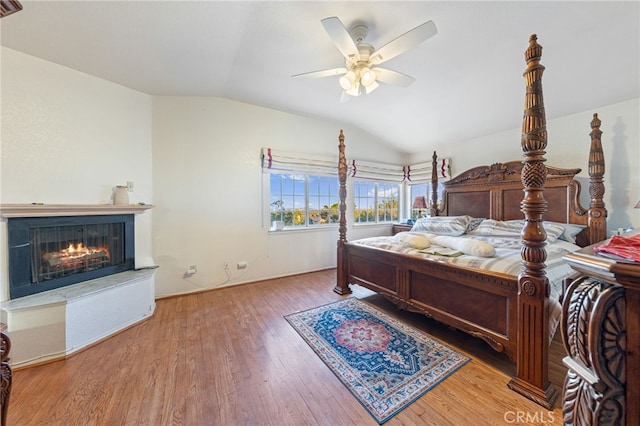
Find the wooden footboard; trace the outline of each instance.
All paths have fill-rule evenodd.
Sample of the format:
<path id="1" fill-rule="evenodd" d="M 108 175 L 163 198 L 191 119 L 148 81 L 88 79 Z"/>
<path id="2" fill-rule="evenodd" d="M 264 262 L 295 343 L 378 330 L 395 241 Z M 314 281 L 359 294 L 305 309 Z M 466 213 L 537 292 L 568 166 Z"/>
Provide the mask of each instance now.
<path id="1" fill-rule="evenodd" d="M 489 274 L 405 255 L 348 243 L 345 248 L 349 263 L 349 282 L 357 284 L 383 295 L 402 309 L 424 314 L 483 340 L 498 352 L 504 352 L 515 361 L 517 330 L 516 325 L 517 279 L 511 275 Z"/>

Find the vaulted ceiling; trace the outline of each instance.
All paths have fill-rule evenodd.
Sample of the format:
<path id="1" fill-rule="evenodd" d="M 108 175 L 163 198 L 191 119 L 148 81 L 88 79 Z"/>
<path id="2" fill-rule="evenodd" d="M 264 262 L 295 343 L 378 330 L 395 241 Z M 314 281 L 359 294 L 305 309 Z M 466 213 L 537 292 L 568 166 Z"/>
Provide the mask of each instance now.
<path id="1" fill-rule="evenodd" d="M 451 1 L 350 1 L 60 1 L 21 1 L 25 9 L 0 20 L 2 45 L 152 95 L 187 96 L 218 96 L 301 115 L 332 120 L 339 126 L 357 126 L 406 153 L 428 151 L 433 144 L 449 143 L 520 127 L 524 96 L 524 53 L 530 35 L 536 33 L 543 50 L 545 105 L 550 119 L 640 97 L 640 3 L 636 1 L 617 2 Z M 337 76 L 315 79 L 291 78 L 295 74 L 344 66 L 344 59 L 320 23 L 324 17 L 337 16 L 347 28 L 363 22 L 370 29 L 365 41 L 377 48 L 429 19 L 439 28 L 436 36 L 385 63 L 385 67 L 413 76 L 416 80 L 409 88 L 382 85 L 374 92 L 340 104 L 341 91 Z"/>

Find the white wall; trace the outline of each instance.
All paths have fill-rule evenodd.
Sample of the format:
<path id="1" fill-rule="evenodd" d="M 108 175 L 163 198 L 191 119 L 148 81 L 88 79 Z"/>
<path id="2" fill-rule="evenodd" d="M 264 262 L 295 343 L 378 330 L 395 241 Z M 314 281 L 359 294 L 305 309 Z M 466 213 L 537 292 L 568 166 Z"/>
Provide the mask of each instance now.
<path id="1" fill-rule="evenodd" d="M 583 187 L 581 200 L 583 207 L 588 208 L 589 204 L 588 181 L 588 158 L 591 139 L 590 135 L 593 113 L 597 113 L 601 122 L 602 142 L 605 159 L 605 201 L 608 212 L 608 230 L 631 227 L 640 228 L 640 209 L 633 208 L 640 199 L 640 98 L 628 101 L 574 114 L 556 119 L 547 121 L 548 143 L 546 157 L 548 165 L 567 168 L 581 168 L 582 172 L 577 176 Z M 452 157 L 452 175 L 455 176 L 474 166 L 523 159 L 520 143 L 522 129 L 518 127 L 512 130 L 476 138 L 461 143 L 451 144 L 444 143 L 412 156 L 412 162 L 428 161 L 435 149 L 439 157 Z"/>
<path id="2" fill-rule="evenodd" d="M 2 123 L 0 153 L 0 203 L 97 204 L 110 203 L 113 187 L 134 181 L 134 192 L 130 194 L 130 201 L 153 203 L 151 159 L 152 143 L 151 96 L 3 47 L 1 51 L 2 62 L 1 85 Z M 146 263 L 152 263 L 151 230 L 152 210 L 136 216 L 136 257 Z M 6 220 L 0 220 L 0 295 L 4 301 L 8 298 L 6 257 Z"/>
<path id="3" fill-rule="evenodd" d="M 188 292 L 331 267 L 335 266 L 338 231 L 336 227 L 319 230 L 269 232 L 268 196 L 261 167 L 260 152 L 262 147 L 334 156 L 337 162 L 339 125 L 219 98 L 173 97 L 155 97 L 153 104 L 153 139 L 154 199 L 157 206 L 154 211 L 154 257 L 160 267 L 155 278 L 158 296 Z M 375 138 L 356 129 L 344 127 L 347 156 L 403 164 L 404 158 L 393 150 L 383 147 Z M 360 229 L 358 235 L 385 232 L 388 227 Z M 186 278 L 184 273 L 190 265 L 197 265 L 198 273 Z M 237 270 L 238 261 L 248 261 L 248 269 Z M 224 269 L 224 261 L 230 264 L 229 274 Z"/>

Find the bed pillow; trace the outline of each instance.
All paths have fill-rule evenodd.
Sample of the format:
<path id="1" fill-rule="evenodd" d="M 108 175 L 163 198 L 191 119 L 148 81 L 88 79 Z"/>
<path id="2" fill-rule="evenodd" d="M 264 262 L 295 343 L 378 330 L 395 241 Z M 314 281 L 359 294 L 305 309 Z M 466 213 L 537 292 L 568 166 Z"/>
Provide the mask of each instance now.
<path id="1" fill-rule="evenodd" d="M 565 233 L 565 228 L 559 224 L 552 222 L 544 221 L 543 225 L 547 235 L 547 243 L 552 243 L 561 237 Z"/>
<path id="2" fill-rule="evenodd" d="M 554 222 L 545 222 L 545 230 L 549 224 L 556 226 L 563 227 L 563 232 L 558 238 L 558 239 L 566 241 L 576 245 L 576 236 L 587 227 L 583 225 L 569 224 Z"/>
<path id="3" fill-rule="evenodd" d="M 396 239 L 411 246 L 413 248 L 420 250 L 428 248 L 430 246 L 430 242 L 426 235 L 418 233 L 406 232 L 400 232 L 395 235 Z"/>
<path id="4" fill-rule="evenodd" d="M 495 253 L 495 248 L 490 244 L 486 242 L 472 239 L 471 238 L 442 236 L 433 236 L 431 239 L 431 243 L 457 250 L 465 254 L 480 257 L 492 257 Z"/>
<path id="5" fill-rule="evenodd" d="M 466 230 L 466 234 L 472 231 L 478 227 L 486 218 L 477 218 L 471 217 Z"/>
<path id="6" fill-rule="evenodd" d="M 520 238 L 525 221 L 521 220 L 498 221 L 493 219 L 486 219 L 479 224 L 476 228 L 468 232 L 469 235 L 476 236 L 487 236 L 507 238 Z M 565 232 L 565 228 L 559 224 L 552 222 L 544 222 L 544 227 L 547 234 L 547 243 L 553 243 Z"/>
<path id="7" fill-rule="evenodd" d="M 468 231 L 468 235 L 505 237 L 520 237 L 521 232 L 525 221 L 520 220 L 506 221 L 500 221 L 492 219 L 486 219 L 473 229 Z"/>
<path id="8" fill-rule="evenodd" d="M 470 220 L 470 216 L 440 216 L 421 218 L 416 221 L 411 230 L 413 232 L 421 232 L 439 235 L 450 236 L 459 236 L 465 233 Z"/>

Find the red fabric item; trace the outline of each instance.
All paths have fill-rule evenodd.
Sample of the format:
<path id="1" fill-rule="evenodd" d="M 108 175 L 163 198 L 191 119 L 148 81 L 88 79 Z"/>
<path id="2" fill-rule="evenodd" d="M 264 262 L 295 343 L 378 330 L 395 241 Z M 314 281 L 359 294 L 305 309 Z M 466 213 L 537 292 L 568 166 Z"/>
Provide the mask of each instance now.
<path id="1" fill-rule="evenodd" d="M 637 234 L 630 237 L 616 236 L 612 236 L 608 242 L 600 246 L 594 247 L 594 250 L 599 253 L 607 253 L 616 255 L 636 262 L 640 262 L 640 234 Z"/>

